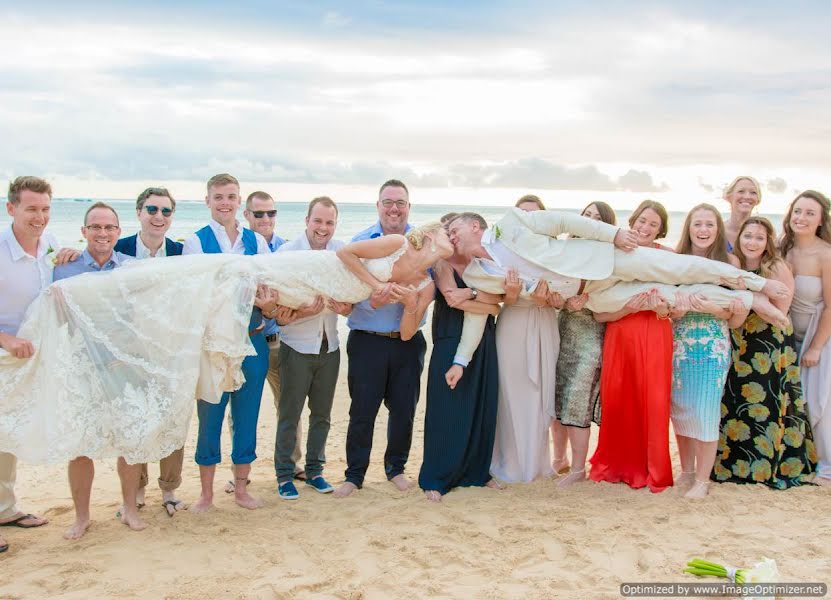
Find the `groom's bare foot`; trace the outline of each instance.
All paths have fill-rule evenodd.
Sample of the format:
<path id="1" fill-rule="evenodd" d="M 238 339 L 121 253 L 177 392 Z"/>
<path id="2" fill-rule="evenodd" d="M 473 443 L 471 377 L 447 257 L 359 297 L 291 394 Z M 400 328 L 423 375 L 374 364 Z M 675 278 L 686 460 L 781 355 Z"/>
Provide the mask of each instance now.
<path id="1" fill-rule="evenodd" d="M 403 474 L 398 474 L 389 481 L 394 484 L 397 489 L 402 492 L 410 489 L 415 485 Z"/>
<path id="2" fill-rule="evenodd" d="M 212 500 L 212 496 L 206 496 L 202 495 L 197 501 L 188 508 L 189 512 L 199 513 L 203 513 L 207 511 L 213 507 Z"/>
<path id="3" fill-rule="evenodd" d="M 237 491 L 235 494 L 235 502 L 242 507 L 250 510 L 254 510 L 262 507 L 264 503 L 250 495 L 247 491 Z"/>
<path id="4" fill-rule="evenodd" d="M 77 520 L 64 532 L 63 537 L 68 540 L 78 540 L 85 534 L 91 523 L 89 520 Z"/>
<path id="5" fill-rule="evenodd" d="M 149 525 L 140 518 L 137 511 L 133 510 L 128 512 L 126 511 L 122 513 L 120 519 L 122 523 L 126 525 L 131 529 L 135 531 L 139 531 L 144 529 Z"/>
<path id="6" fill-rule="evenodd" d="M 356 485 L 348 481 L 347 481 L 342 484 L 332 493 L 335 498 L 344 498 L 350 495 L 358 489 Z"/>
<path id="7" fill-rule="evenodd" d="M 787 329 L 789 322 L 787 316 L 771 303 L 769 299 L 760 293 L 754 292 L 753 295 L 752 309 L 765 321 L 781 329 Z"/>
<path id="8" fill-rule="evenodd" d="M 767 297 L 774 300 L 790 298 L 791 293 L 788 287 L 780 281 L 768 279 L 761 290 Z"/>

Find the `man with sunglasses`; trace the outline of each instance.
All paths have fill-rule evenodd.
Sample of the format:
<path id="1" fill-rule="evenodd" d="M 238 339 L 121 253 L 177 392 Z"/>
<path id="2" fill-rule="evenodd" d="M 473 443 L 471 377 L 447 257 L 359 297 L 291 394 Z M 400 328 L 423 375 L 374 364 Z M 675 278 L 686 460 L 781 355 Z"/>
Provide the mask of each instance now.
<path id="1" fill-rule="evenodd" d="M 81 255 L 72 262 L 56 266 L 53 273 L 53 280 L 57 281 L 87 273 L 96 273 L 109 271 L 119 267 L 132 258 L 113 249 L 121 231 L 117 212 L 106 203 L 98 202 L 89 207 L 85 215 L 81 233 L 87 241 L 87 246 Z M 78 539 L 83 536 L 90 524 L 90 506 L 91 492 L 94 475 L 94 463 L 89 457 L 81 456 L 70 461 L 68 468 L 68 475 L 76 516 L 76 520 L 64 534 L 67 539 Z M 123 503 L 121 511 L 121 521 L 135 531 L 147 528 L 147 523 L 141 519 L 137 511 L 137 496 L 141 471 L 141 464 L 129 465 L 122 457 L 118 457 L 118 473 L 121 480 Z"/>
<path id="2" fill-rule="evenodd" d="M 232 426 L 232 455 L 235 501 L 239 506 L 249 509 L 261 508 L 262 503 L 247 492 L 251 464 L 256 458 L 256 431 L 262 392 L 268 368 L 269 350 L 263 334 L 264 325 L 262 311 L 273 312 L 277 305 L 275 295 L 259 288 L 249 326 L 249 337 L 258 354 L 246 357 L 242 364 L 245 383 L 237 390 L 223 394 L 219 403 L 215 404 L 199 399 L 197 405 L 199 428 L 195 458 L 200 470 L 201 497 L 188 509 L 193 512 L 203 512 L 213 507 L 213 488 L 216 466 L 221 460 L 220 439 L 226 408 L 230 403 Z M 184 241 L 183 254 L 226 253 L 245 255 L 268 254 L 271 250 L 263 236 L 241 225 L 236 218 L 241 203 L 239 181 L 225 172 L 214 176 L 208 181 L 205 201 L 210 210 L 211 222 Z"/>
<path id="3" fill-rule="evenodd" d="M 387 447 L 384 458 L 386 477 L 402 492 L 414 485 L 403 475 L 411 446 L 414 417 L 420 390 L 420 379 L 424 364 L 426 342 L 420 330 L 408 341 L 401 340 L 400 325 L 403 314 L 402 296 L 397 286 L 388 285 L 367 300 L 356 304 L 348 320 L 350 331 L 347 343 L 349 391 L 351 399 L 350 414 L 346 445 L 347 465 L 344 482 L 334 493 L 335 497 L 344 498 L 361 487 L 369 464 L 375 420 L 382 402 L 388 407 Z M 406 185 L 398 180 L 389 180 L 381 186 L 376 204 L 379 218 L 375 224 L 355 236 L 352 241 L 365 240 L 391 234 L 403 234 L 411 228 L 408 222 L 410 204 Z"/>
<path id="4" fill-rule="evenodd" d="M 176 203 L 169 191 L 164 188 L 148 187 L 138 196 L 136 204 L 136 212 L 140 225 L 140 230 L 137 234 L 120 239 L 115 246 L 115 251 L 140 259 L 154 257 L 181 255 L 183 244 L 166 237 L 167 232 L 172 224 L 172 218 L 175 211 Z"/>
<path id="5" fill-rule="evenodd" d="M 166 188 L 150 187 L 139 193 L 136 204 L 136 212 L 140 225 L 140 230 L 137 234 L 119 239 L 115 246 L 115 251 L 140 259 L 181 255 L 183 244 L 165 236 L 171 225 L 176 204 L 175 200 Z M 162 492 L 163 505 L 170 516 L 185 508 L 184 503 L 175 497 L 175 490 L 180 487 L 184 453 L 182 447 L 159 461 L 159 473 L 158 484 Z M 145 505 L 145 493 L 149 478 L 147 463 L 142 465 L 137 501 L 138 509 Z"/>

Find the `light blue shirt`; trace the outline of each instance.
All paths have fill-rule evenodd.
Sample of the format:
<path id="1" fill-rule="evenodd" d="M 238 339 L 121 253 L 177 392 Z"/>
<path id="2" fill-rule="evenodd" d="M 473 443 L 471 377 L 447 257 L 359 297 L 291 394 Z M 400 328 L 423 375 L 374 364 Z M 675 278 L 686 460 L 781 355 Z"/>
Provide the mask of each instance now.
<path id="1" fill-rule="evenodd" d="M 280 330 L 278 325 L 274 319 L 264 319 L 264 329 L 263 333 L 265 336 L 278 334 Z M 272 253 L 276 252 L 287 241 L 273 233 L 271 241 L 267 241 L 268 246 Z"/>
<path id="2" fill-rule="evenodd" d="M 111 257 L 103 266 L 99 265 L 89 253 L 86 248 L 81 255 L 75 260 L 69 263 L 55 267 L 53 273 L 53 281 L 57 281 L 82 274 L 87 273 L 108 271 L 120 266 L 126 261 L 135 259 L 128 255 L 118 252 L 113 252 Z"/>
<path id="3" fill-rule="evenodd" d="M 351 329 L 386 333 L 400 331 L 400 323 L 403 313 L 403 306 L 399 303 L 384 305 L 376 309 L 372 308 L 369 301 L 365 300 L 354 305 L 353 310 L 348 319 L 347 325 Z M 384 234 L 379 220 L 373 225 L 354 236 L 351 241 L 354 242 L 377 238 Z M 426 321 L 426 312 L 419 326 L 423 326 Z M 407 224 L 404 232 L 411 230 L 411 226 Z"/>

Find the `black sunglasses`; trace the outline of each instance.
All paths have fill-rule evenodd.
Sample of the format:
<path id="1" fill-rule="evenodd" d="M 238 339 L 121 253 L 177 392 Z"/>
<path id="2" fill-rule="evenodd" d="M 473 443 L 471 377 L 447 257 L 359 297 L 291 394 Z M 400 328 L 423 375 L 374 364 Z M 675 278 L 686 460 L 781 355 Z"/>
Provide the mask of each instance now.
<path id="1" fill-rule="evenodd" d="M 154 215 L 161 210 L 161 212 L 164 217 L 170 217 L 173 213 L 173 209 L 166 207 L 160 207 L 153 205 L 146 205 L 144 207 L 149 215 Z"/>
<path id="2" fill-rule="evenodd" d="M 270 219 L 276 217 L 277 210 L 268 210 L 266 211 L 251 211 L 252 215 L 257 219 L 260 219 L 267 215 Z"/>

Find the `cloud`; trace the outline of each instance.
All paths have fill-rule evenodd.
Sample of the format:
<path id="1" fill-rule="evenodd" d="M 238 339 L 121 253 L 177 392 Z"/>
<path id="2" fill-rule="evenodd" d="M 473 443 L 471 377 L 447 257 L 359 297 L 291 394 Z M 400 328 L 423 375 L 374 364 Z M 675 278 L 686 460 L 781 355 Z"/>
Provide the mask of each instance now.
<path id="1" fill-rule="evenodd" d="M 340 28 L 348 26 L 351 22 L 351 19 L 336 11 L 327 11 L 323 17 L 323 25 L 328 28 Z"/>
<path id="2" fill-rule="evenodd" d="M 711 184 L 704 181 L 702 177 L 698 176 L 697 180 L 700 187 L 710 194 L 715 193 L 716 189 L 714 185 Z"/>
<path id="3" fill-rule="evenodd" d="M 784 179 L 780 177 L 776 177 L 768 180 L 766 184 L 767 189 L 773 193 L 780 194 L 784 193 L 787 189 L 787 183 Z"/>

